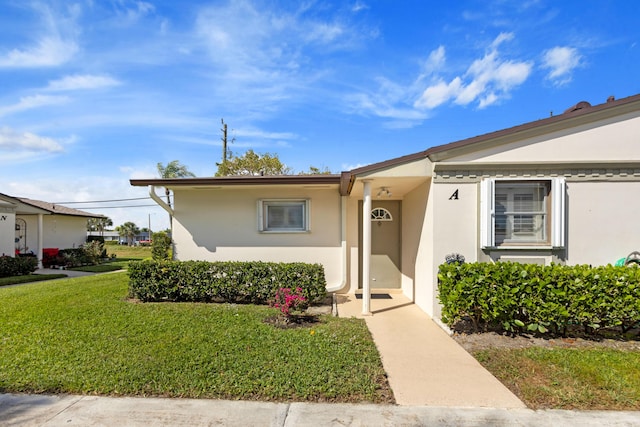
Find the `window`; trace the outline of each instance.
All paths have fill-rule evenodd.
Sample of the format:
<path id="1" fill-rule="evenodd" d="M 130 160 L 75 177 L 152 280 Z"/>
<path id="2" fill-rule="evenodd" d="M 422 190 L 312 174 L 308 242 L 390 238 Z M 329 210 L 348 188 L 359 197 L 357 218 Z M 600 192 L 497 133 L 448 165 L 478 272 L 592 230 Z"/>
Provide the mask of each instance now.
<path id="1" fill-rule="evenodd" d="M 391 214 L 387 209 L 383 208 L 376 208 L 372 210 L 371 215 L 371 219 L 375 221 L 391 221 L 393 220 Z"/>
<path id="2" fill-rule="evenodd" d="M 309 200 L 262 200 L 258 202 L 259 220 L 259 230 L 265 232 L 304 232 L 309 230 L 309 222 L 308 218 L 309 206 Z"/>
<path id="3" fill-rule="evenodd" d="M 533 247 L 538 246 L 564 247 L 565 203 L 564 178 L 554 178 L 547 180 L 505 180 L 487 179 L 481 182 L 481 239 L 482 247 L 501 247 L 505 248 L 517 246 Z"/>

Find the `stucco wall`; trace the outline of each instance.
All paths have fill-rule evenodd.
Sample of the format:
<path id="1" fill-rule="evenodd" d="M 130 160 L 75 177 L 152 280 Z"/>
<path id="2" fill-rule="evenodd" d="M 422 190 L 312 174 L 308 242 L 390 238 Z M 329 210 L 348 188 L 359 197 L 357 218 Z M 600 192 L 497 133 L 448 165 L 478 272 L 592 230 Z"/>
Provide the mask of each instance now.
<path id="1" fill-rule="evenodd" d="M 611 263 L 633 251 L 640 251 L 640 182 L 567 182 L 567 189 L 568 231 L 567 242 L 568 246 L 567 257 L 567 264 L 581 264 L 604 265 Z"/>
<path id="2" fill-rule="evenodd" d="M 609 119 L 587 124 L 581 126 L 515 142 L 506 145 L 487 149 L 447 159 L 451 162 L 465 161 L 498 162 L 514 162 L 585 161 L 640 160 L 640 145 L 638 141 L 638 130 L 640 126 L 640 112 L 636 112 Z"/>
<path id="3" fill-rule="evenodd" d="M 6 212 L 2 209 L 0 209 L 0 255 L 5 255 L 14 256 L 15 252 L 15 245 L 14 241 L 15 237 L 15 214 L 10 212 Z"/>
<path id="4" fill-rule="evenodd" d="M 85 243 L 87 235 L 86 226 L 87 219 L 82 217 L 55 215 L 44 215 L 43 220 L 43 247 L 64 249 L 77 247 Z M 36 253 L 38 248 L 38 239 L 37 235 L 38 225 L 38 215 L 17 215 L 26 221 L 27 225 L 27 241 L 28 250 Z"/>
<path id="5" fill-rule="evenodd" d="M 332 286 L 341 282 L 342 252 L 341 248 L 340 197 L 336 189 L 266 188 L 254 189 L 238 187 L 217 189 L 179 189 L 175 191 L 175 211 L 173 227 L 176 254 L 176 258 L 182 260 L 234 261 L 253 260 L 281 262 L 306 262 L 323 264 L 328 285 Z M 310 231 L 303 233 L 259 233 L 258 228 L 258 199 L 303 199 L 310 198 Z"/>
<path id="6" fill-rule="evenodd" d="M 416 274 L 416 270 L 420 268 L 417 264 L 419 251 L 421 246 L 429 188 L 429 183 L 426 182 L 405 195 L 403 199 L 402 222 L 402 281 L 401 286 L 403 294 L 414 301 L 415 298 Z"/>

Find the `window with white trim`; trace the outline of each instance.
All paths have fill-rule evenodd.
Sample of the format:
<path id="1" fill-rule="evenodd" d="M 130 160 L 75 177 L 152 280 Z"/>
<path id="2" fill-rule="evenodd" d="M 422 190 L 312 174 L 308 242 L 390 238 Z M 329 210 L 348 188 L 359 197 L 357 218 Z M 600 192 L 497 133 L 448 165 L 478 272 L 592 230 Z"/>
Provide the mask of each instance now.
<path id="1" fill-rule="evenodd" d="M 378 207 L 379 208 L 374 208 L 371 213 L 371 219 L 375 221 L 393 221 L 392 215 L 391 214 L 388 210 L 384 208 Z"/>
<path id="2" fill-rule="evenodd" d="M 309 200 L 260 200 L 258 203 L 258 215 L 259 231 L 266 232 L 305 232 L 309 230 Z"/>
<path id="3" fill-rule="evenodd" d="M 483 248 L 500 247 L 500 248 L 548 246 L 555 247 L 564 247 L 565 221 L 565 183 L 563 178 L 520 180 L 503 180 L 491 178 L 483 180 L 481 184 L 481 244 Z"/>

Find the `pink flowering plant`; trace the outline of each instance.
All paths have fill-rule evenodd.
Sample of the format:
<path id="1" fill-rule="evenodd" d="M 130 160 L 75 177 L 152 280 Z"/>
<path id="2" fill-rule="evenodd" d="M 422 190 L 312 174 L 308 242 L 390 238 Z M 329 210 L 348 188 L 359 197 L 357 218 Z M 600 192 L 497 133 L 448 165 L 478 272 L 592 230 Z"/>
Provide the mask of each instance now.
<path id="1" fill-rule="evenodd" d="M 298 287 L 294 289 L 282 287 L 277 290 L 274 299 L 270 302 L 270 306 L 277 308 L 287 320 L 291 320 L 292 316 L 297 312 L 300 312 L 307 307 L 307 299 L 302 292 L 302 288 Z"/>

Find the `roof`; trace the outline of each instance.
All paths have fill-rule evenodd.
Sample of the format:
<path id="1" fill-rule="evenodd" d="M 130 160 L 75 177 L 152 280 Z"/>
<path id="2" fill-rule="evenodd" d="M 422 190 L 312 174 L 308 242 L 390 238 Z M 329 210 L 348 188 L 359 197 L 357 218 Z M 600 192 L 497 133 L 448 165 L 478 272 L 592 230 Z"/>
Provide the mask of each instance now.
<path id="1" fill-rule="evenodd" d="M 192 178 L 148 179 L 131 179 L 130 182 L 132 186 L 159 186 L 168 187 L 185 186 L 189 187 L 200 186 L 222 186 L 245 185 L 319 185 L 340 184 L 340 175 L 319 174 L 317 175 L 288 175 L 266 176 L 239 176 Z"/>
<path id="2" fill-rule="evenodd" d="M 22 204 L 45 211 L 51 214 L 99 218 L 104 216 L 100 214 L 91 213 L 48 202 L 26 198 L 15 197 L 0 193 L 0 197 L 14 204 Z M 19 210 L 17 213 L 20 214 Z"/>
<path id="3" fill-rule="evenodd" d="M 300 175 L 233 177 L 159 179 L 130 179 L 131 186 L 146 186 L 150 185 L 167 187 L 182 186 L 262 185 L 293 184 L 340 184 L 340 193 L 344 195 L 349 194 L 357 176 L 367 174 L 427 158 L 434 162 L 444 159 L 464 150 L 478 150 L 489 144 L 494 144 L 517 138 L 522 138 L 535 134 L 543 134 L 570 127 L 623 114 L 629 112 L 640 110 L 640 94 L 616 100 L 610 96 L 605 103 L 593 106 L 586 101 L 582 101 L 571 107 L 562 114 L 530 122 L 509 128 L 433 147 L 423 151 L 387 160 L 344 172 L 339 175 Z"/>

